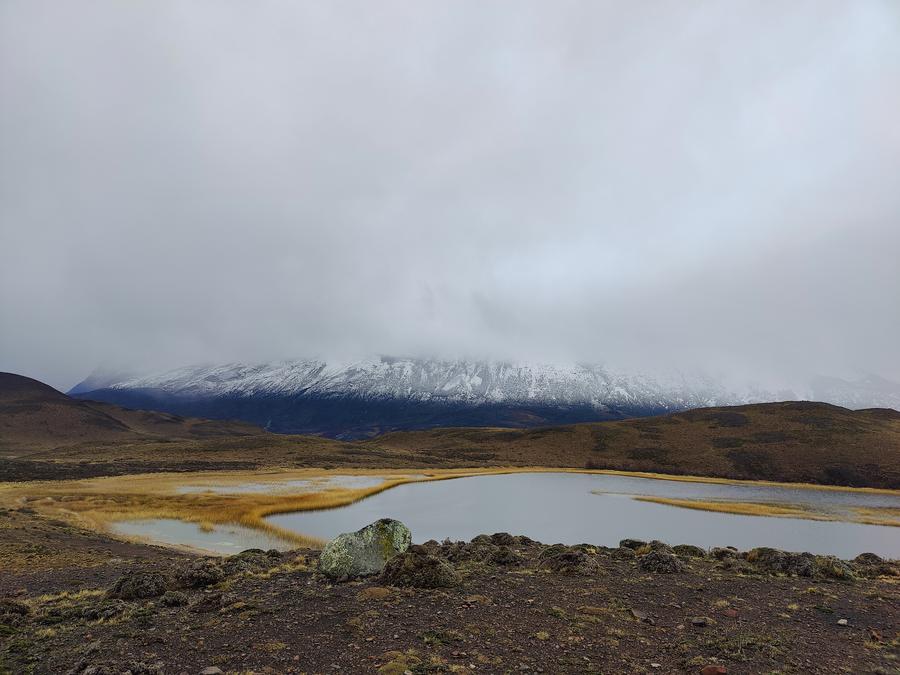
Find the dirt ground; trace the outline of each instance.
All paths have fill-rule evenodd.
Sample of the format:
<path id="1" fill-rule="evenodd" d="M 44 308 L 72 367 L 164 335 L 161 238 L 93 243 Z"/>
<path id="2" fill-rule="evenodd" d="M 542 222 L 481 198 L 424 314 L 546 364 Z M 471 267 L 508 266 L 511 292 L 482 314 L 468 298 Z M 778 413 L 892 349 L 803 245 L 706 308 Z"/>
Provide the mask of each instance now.
<path id="1" fill-rule="evenodd" d="M 431 543 L 408 554 L 413 561 L 442 561 L 455 577 L 449 587 L 427 588 L 427 575 L 400 588 L 379 577 L 334 584 L 317 572 L 317 551 L 299 550 L 281 554 L 257 552 L 224 559 L 204 558 L 153 546 L 124 543 L 41 517 L 27 509 L 11 509 L 0 514 L 0 673 L 144 673 L 290 673 L 589 672 L 716 673 L 893 673 L 898 672 L 900 607 L 895 564 L 863 559 L 845 568 L 826 565 L 799 571 L 807 576 L 776 574 L 760 558 L 717 549 L 713 554 L 678 548 L 676 556 L 660 544 L 638 548 L 551 547 L 508 535 L 478 538 L 471 543 Z M 682 570 L 662 574 L 670 563 Z"/>

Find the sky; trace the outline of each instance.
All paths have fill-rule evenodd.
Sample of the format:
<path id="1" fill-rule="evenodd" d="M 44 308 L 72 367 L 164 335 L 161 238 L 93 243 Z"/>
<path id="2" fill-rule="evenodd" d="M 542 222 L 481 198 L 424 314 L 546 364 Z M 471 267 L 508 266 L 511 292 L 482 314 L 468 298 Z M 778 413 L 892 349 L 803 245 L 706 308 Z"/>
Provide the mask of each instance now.
<path id="1" fill-rule="evenodd" d="M 895 0 L 687 1 L 388 1 L 82 0 L 78 3 L 4 0 L 0 4 L 0 367 L 67 389 L 97 367 L 142 371 L 203 362 L 318 357 L 341 359 L 378 354 L 603 363 L 628 367 L 693 367 L 780 383 L 814 374 L 847 376 L 864 371 L 900 380 L 900 5 Z"/>

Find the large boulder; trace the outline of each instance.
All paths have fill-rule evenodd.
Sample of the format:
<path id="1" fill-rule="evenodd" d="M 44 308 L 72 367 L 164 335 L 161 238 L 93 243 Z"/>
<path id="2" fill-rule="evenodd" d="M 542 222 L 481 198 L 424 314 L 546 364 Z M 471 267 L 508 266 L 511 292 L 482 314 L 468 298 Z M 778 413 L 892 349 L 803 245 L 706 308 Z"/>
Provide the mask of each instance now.
<path id="1" fill-rule="evenodd" d="M 406 526 L 397 520 L 381 519 L 355 532 L 340 534 L 325 546 L 319 560 L 319 569 L 326 576 L 333 580 L 347 579 L 377 574 L 381 572 L 386 562 L 398 554 L 407 551 L 411 542 L 411 532 Z"/>

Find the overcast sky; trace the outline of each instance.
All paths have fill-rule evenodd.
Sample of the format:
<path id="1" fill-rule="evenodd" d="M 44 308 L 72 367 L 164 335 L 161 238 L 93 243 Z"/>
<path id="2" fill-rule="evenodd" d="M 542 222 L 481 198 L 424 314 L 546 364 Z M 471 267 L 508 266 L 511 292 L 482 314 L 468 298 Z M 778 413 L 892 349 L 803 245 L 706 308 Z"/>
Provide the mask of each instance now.
<path id="1" fill-rule="evenodd" d="M 101 364 L 146 369 L 209 361 L 382 354 L 461 356 L 711 368 L 774 378 L 869 371 L 900 379 L 900 4 L 894 0 L 602 2 L 504 2 L 90 1 L 1 0 L 0 5 L 0 369 L 21 372 L 66 389 Z"/>

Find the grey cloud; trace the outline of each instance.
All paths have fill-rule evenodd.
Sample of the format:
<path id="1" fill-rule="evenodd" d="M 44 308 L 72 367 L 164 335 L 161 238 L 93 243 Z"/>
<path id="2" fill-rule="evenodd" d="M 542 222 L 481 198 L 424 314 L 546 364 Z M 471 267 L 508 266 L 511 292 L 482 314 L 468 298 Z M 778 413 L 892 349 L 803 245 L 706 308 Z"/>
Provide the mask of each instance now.
<path id="1" fill-rule="evenodd" d="M 776 380 L 865 370 L 900 379 L 896 337 L 900 332 L 900 126 L 900 9 L 895 2 L 692 3 L 544 2 L 151 2 L 6 0 L 0 7 L 0 365 L 66 388 L 100 363 L 157 368 L 199 361 L 381 353 L 461 355 L 706 367 Z"/>

